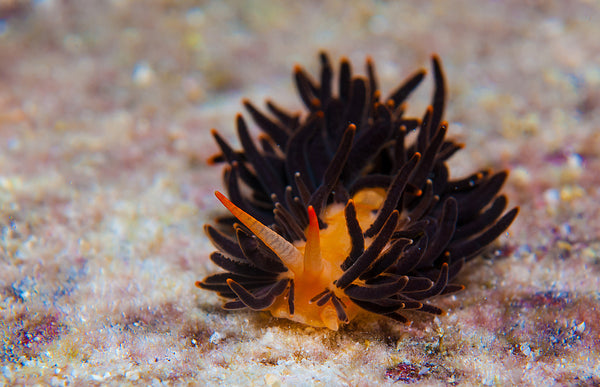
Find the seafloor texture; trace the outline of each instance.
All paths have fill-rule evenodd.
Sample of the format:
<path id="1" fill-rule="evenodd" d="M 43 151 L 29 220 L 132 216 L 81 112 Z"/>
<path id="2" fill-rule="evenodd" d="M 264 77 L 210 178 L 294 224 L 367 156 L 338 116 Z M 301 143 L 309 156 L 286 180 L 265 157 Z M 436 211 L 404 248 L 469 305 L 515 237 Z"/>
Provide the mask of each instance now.
<path id="1" fill-rule="evenodd" d="M 0 384 L 103 385 L 216 384 L 239 385 L 373 385 L 377 384 L 594 385 L 600 384 L 600 48 L 600 3 L 593 1 L 507 1 L 371 2 L 314 1 L 310 2 L 136 1 L 8 1 L 0 1 L 0 334 Z M 467 290 L 435 302 L 449 311 L 438 319 L 417 314 L 409 326 L 366 315 L 335 332 L 274 319 L 266 313 L 221 311 L 218 297 L 194 287 L 193 282 L 218 269 L 206 258 L 212 249 L 201 226 L 223 211 L 212 192 L 222 187 L 220 167 L 209 168 L 204 161 L 217 150 L 208 131 L 215 126 L 235 144 L 234 119 L 243 95 L 260 104 L 267 95 L 296 110 L 302 106 L 292 87 L 291 68 L 297 62 L 316 72 L 318 49 L 328 49 L 335 60 L 347 54 L 361 72 L 366 55 L 373 56 L 386 92 L 419 66 L 428 66 L 430 53 L 440 54 L 448 76 L 450 136 L 464 142 L 467 148 L 451 161 L 455 177 L 483 167 L 513 170 L 506 187 L 511 203 L 522 206 L 518 219 L 492 250 L 470 264 L 460 277 Z M 412 101 L 412 113 L 421 114 L 432 88 L 429 79 Z"/>

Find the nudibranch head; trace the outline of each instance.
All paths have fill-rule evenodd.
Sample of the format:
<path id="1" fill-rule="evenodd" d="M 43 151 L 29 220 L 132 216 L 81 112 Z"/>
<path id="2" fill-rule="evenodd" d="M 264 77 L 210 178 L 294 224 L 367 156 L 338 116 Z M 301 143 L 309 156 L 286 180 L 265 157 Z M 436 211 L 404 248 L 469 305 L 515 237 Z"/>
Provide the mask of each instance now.
<path id="1" fill-rule="evenodd" d="M 257 145 L 251 137 L 243 117 L 237 116 L 238 135 L 243 149 L 237 152 L 213 129 L 213 135 L 221 150 L 210 162 L 227 162 L 224 178 L 229 198 L 217 191 L 216 196 L 233 216 L 220 218 L 221 230 L 209 225 L 205 226 L 206 233 L 218 250 L 211 254 L 211 260 L 225 270 L 195 283 L 199 287 L 213 291 L 230 300 L 223 305 L 225 309 L 269 310 L 272 315 L 317 327 L 337 329 L 363 310 L 404 322 L 403 309 L 442 315 L 442 310 L 428 303 L 428 298 L 461 290 L 464 286 L 451 283 L 465 262 L 473 258 L 507 229 L 518 213 L 518 207 L 506 212 L 507 198 L 499 192 L 507 176 L 506 170 L 494 174 L 483 170 L 458 180 L 451 180 L 445 161 L 463 146 L 446 138 L 447 124 L 442 119 L 445 102 L 445 82 L 439 58 L 432 57 L 435 88 L 431 104 L 421 119 L 405 117 L 405 100 L 424 78 L 425 70 L 417 71 L 382 101 L 373 63 L 367 59 L 367 77 L 353 76 L 349 61 L 341 60 L 337 95 L 332 88 L 333 70 L 327 55 L 322 52 L 320 81 L 313 80 L 298 65 L 294 71 L 296 85 L 307 110 L 305 115 L 293 114 L 268 101 L 269 117 L 245 99 L 244 104 L 254 121 L 263 132 Z M 405 139 L 412 130 L 417 132 L 415 142 L 407 146 Z"/>

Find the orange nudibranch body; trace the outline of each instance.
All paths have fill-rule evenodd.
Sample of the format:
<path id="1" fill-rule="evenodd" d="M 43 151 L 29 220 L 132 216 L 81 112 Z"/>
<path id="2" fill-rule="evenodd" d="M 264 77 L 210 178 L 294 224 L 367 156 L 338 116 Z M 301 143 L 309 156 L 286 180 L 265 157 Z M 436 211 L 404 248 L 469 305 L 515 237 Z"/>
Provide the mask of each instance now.
<path id="1" fill-rule="evenodd" d="M 237 207 L 220 193 L 216 192 L 218 199 L 247 227 L 280 258 L 289 270 L 281 274 L 281 278 L 291 278 L 294 283 L 294 313 L 290 315 L 288 295 L 280 294 L 268 309 L 274 317 L 288 319 L 316 327 L 325 327 L 337 331 L 340 322 L 335 307 L 330 301 L 321 306 L 317 305 L 313 298 L 326 289 L 334 293 L 343 305 L 349 321 L 353 319 L 361 310 L 344 294 L 343 290 L 336 287 L 335 282 L 343 273 L 341 265 L 348 256 L 352 247 L 344 215 L 344 206 L 340 204 L 333 204 L 326 207 L 321 218 L 328 227 L 319 231 L 317 216 L 311 206 L 308 210 L 310 224 L 305 231 L 307 241 L 298 241 L 290 243 Z M 357 192 L 353 198 L 360 227 L 366 229 L 372 222 L 385 197 L 385 191 L 381 189 L 368 189 Z M 369 237 L 365 241 L 365 247 L 369 246 L 371 241 Z M 298 261 L 298 257 L 302 257 L 302 265 Z"/>

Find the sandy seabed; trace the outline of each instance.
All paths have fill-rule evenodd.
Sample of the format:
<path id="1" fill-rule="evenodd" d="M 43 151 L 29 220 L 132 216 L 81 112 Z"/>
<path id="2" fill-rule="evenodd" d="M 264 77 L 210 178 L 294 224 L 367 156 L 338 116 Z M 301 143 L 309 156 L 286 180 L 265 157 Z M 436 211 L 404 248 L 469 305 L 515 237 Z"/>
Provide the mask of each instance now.
<path id="1" fill-rule="evenodd" d="M 10 1 L 0 1 L 0 227 L 0 384 L 17 385 L 354 385 L 600 385 L 600 48 L 600 3 L 593 1 L 371 1 L 347 3 L 340 1 L 280 2 L 256 1 Z M 458 176 L 486 167 L 512 170 L 505 191 L 521 213 L 506 235 L 459 275 L 467 290 L 436 300 L 448 313 L 436 318 L 416 314 L 408 326 L 366 314 L 335 332 L 275 319 L 265 313 L 221 311 L 218 296 L 194 287 L 194 281 L 218 270 L 207 258 L 212 248 L 201 226 L 223 211 L 212 192 L 222 188 L 220 167 L 209 167 L 204 161 L 217 150 L 208 131 L 215 126 L 234 144 L 234 116 L 246 96 L 260 105 L 267 95 L 293 110 L 302 107 L 291 82 L 291 68 L 298 62 L 314 74 L 318 68 L 317 51 L 327 49 L 336 62 L 345 54 L 359 73 L 368 54 L 376 61 L 382 88 L 387 91 L 438 53 L 444 62 L 450 90 L 446 118 L 450 123 L 449 135 L 467 145 L 452 161 L 452 173 Z M 424 110 L 431 87 L 429 78 L 411 102 L 415 112 Z"/>

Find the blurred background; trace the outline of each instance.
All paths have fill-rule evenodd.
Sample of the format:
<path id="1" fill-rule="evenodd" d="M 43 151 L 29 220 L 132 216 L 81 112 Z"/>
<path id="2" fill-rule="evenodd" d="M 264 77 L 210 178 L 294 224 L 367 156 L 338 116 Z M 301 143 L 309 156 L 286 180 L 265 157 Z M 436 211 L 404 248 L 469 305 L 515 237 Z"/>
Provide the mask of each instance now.
<path id="1" fill-rule="evenodd" d="M 0 381 L 9 384 L 157 384 L 192 383 L 254 385 L 371 385 L 398 381 L 431 384 L 598 384 L 599 312 L 600 150 L 600 3 L 594 0 L 554 1 L 272 1 L 0 0 L 0 336 Z M 512 170 L 506 189 L 512 205 L 521 205 L 521 215 L 494 249 L 468 267 L 461 279 L 467 290 L 439 301 L 449 314 L 438 319 L 418 318 L 409 326 L 363 317 L 337 333 L 312 329 L 258 313 L 223 313 L 218 297 L 193 287 L 194 281 L 218 269 L 206 259 L 212 249 L 201 228 L 221 211 L 212 191 L 222 188 L 220 167 L 209 167 L 204 161 L 216 151 L 209 129 L 216 128 L 235 145 L 234 118 L 245 96 L 260 106 L 267 96 L 295 111 L 302 108 L 292 82 L 292 67 L 298 63 L 316 75 L 320 49 L 329 52 L 334 64 L 344 55 L 352 60 L 355 72 L 363 73 L 366 56 L 374 59 L 384 94 L 421 66 L 429 69 L 431 54 L 440 54 L 447 75 L 449 134 L 467 145 L 451 162 L 453 175 L 460 176 L 484 167 Z M 432 86 L 429 77 L 410 101 L 409 112 L 419 116 L 429 101 Z"/>

